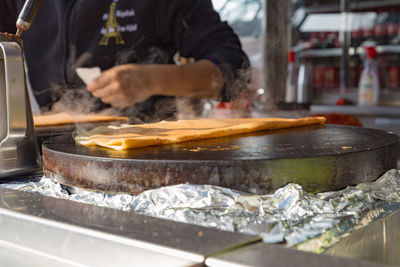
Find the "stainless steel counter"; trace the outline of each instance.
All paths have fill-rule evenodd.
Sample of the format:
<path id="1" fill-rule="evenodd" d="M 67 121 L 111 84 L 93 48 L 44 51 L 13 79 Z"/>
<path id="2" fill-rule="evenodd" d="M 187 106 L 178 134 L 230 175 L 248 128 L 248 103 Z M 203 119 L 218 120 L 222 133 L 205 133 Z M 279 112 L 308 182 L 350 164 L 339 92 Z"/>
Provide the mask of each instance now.
<path id="1" fill-rule="evenodd" d="M 379 262 L 383 262 L 395 265 L 400 265 L 400 257 L 399 253 L 400 243 L 400 210 L 383 219 L 375 222 L 374 222 L 367 226 L 358 230 L 352 234 L 343 239 L 335 245 L 328 249 L 325 254 L 330 255 L 347 257 L 352 258 L 361 258 Z"/>
<path id="2" fill-rule="evenodd" d="M 357 266 L 372 267 L 383 266 L 370 262 L 355 260 L 350 260 L 342 258 L 313 254 L 277 246 L 273 246 L 261 243 L 250 245 L 230 253 L 215 257 L 210 257 L 206 259 L 206 265 L 212 267 L 233 267 L 256 266 L 272 266 L 276 267 L 283 266 L 299 266 L 316 267 L 323 266 L 327 267 L 336 266 L 356 267 Z"/>
<path id="3" fill-rule="evenodd" d="M 308 253 L 286 248 L 280 245 L 263 244 L 258 237 L 223 231 L 148 217 L 122 211 L 43 196 L 36 194 L 0 188 L 0 253 L 1 263 L 7 266 L 158 266 L 200 266 L 204 262 L 210 266 L 288 266 L 305 263 L 309 266 L 378 266 L 367 262 L 339 258 Z"/>
<path id="4" fill-rule="evenodd" d="M 153 218 L 107 208 L 84 204 L 12 190 L 0 189 L 0 246 L 11 252 L 9 261 L 23 264 L 27 261 L 36 261 L 39 256 L 41 264 L 49 260 L 52 266 L 64 266 L 65 264 L 75 266 L 125 266 L 135 264 L 139 266 L 187 266 L 202 263 L 207 255 L 236 246 L 256 242 L 259 238 L 240 234 L 236 234 Z"/>

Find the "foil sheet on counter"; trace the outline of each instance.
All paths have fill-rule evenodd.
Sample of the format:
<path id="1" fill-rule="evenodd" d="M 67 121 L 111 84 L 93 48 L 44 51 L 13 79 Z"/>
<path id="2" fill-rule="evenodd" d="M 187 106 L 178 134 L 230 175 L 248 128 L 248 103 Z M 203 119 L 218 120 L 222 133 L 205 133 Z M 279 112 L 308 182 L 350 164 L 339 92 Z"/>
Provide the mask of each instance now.
<path id="1" fill-rule="evenodd" d="M 123 210 L 176 221 L 261 236 L 266 243 L 284 243 L 289 246 L 296 246 L 300 249 L 317 252 L 321 252 L 338 241 L 341 237 L 360 227 L 400 209 L 400 174 L 398 170 L 391 170 L 374 182 L 361 184 L 338 191 L 314 194 L 310 194 L 304 191 L 300 185 L 294 184 L 289 184 L 276 191 L 273 195 L 255 195 L 209 185 L 192 185 L 184 184 L 146 191 L 136 196 L 124 194 L 108 194 L 66 187 L 43 177 L 40 181 L 25 183 L 15 183 L 1 184 L 2 187 L 29 192 L 34 192 L 44 195 Z"/>
<path id="2" fill-rule="evenodd" d="M 251 195 L 224 188 L 206 185 L 202 186 L 186 185 L 172 186 L 144 192 L 136 197 L 132 205 L 132 212 L 183 222 L 262 236 L 265 242 L 273 243 L 284 242 L 289 246 L 302 245 L 307 241 L 323 234 L 332 229 L 338 229 L 329 236 L 334 241 L 333 236 L 340 236 L 353 230 L 361 224 L 365 225 L 372 221 L 380 218 L 400 208 L 400 174 L 398 170 L 391 170 L 374 182 L 361 184 L 338 191 L 315 194 L 306 193 L 298 184 L 289 184 L 276 191 L 273 195 Z M 329 246 L 328 236 L 320 246 L 302 246 L 303 249 L 321 252 L 325 246 Z"/>
<path id="3" fill-rule="evenodd" d="M 100 192 L 96 192 L 82 189 L 65 186 L 53 181 L 43 176 L 39 181 L 25 182 L 15 182 L 3 184 L 0 184 L 0 187 L 32 193 L 38 193 L 42 195 L 57 198 L 75 201 L 82 203 L 112 208 L 120 210 L 129 211 L 135 196 L 127 194 L 112 194 Z"/>

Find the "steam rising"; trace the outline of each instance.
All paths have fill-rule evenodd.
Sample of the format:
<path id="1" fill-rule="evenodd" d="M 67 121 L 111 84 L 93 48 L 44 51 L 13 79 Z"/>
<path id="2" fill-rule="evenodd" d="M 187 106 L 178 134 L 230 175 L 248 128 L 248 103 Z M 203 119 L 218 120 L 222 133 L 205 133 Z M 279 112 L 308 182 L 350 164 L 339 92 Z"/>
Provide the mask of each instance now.
<path id="1" fill-rule="evenodd" d="M 51 113 L 65 112 L 73 114 L 82 114 L 99 113 L 99 109 L 102 105 L 99 100 L 93 97 L 89 91 L 85 88 L 69 88 L 57 87 L 53 86 L 52 89 L 53 97 L 59 100 L 51 106 Z M 117 110 L 112 111 L 112 109 L 106 109 L 108 115 L 117 115 Z M 105 110 L 101 112 L 104 114 Z"/>
<path id="2" fill-rule="evenodd" d="M 93 55 L 86 53 L 75 60 L 76 51 L 73 47 L 70 52 L 70 62 L 72 62 L 68 75 L 69 79 L 71 83 L 82 84 L 80 87 L 73 87 L 63 84 L 53 84 L 50 89 L 53 102 L 54 103 L 46 113 L 50 113 L 67 112 L 71 114 L 89 114 L 91 113 L 120 116 L 126 116 L 130 118 L 132 123 L 141 123 L 168 119 L 183 118 L 213 117 L 215 116 L 211 111 L 217 102 L 211 100 L 190 98 L 181 98 L 177 100 L 174 98 L 167 98 L 154 97 L 155 101 L 146 101 L 134 105 L 126 109 L 112 108 L 91 95 L 75 72 L 75 68 L 88 65 L 87 62 L 92 62 Z M 240 94 L 243 90 L 243 88 L 247 88 L 251 91 L 247 85 L 250 80 L 251 70 L 246 66 L 236 75 L 230 72 L 228 81 L 226 94 L 228 98 L 246 100 Z M 148 55 L 146 59 L 140 61 L 141 64 L 168 64 L 171 56 L 166 52 L 157 47 L 153 47 L 148 50 Z M 127 64 L 137 58 L 136 52 L 138 45 L 144 40 L 140 40 L 129 49 L 117 52 L 115 61 L 117 65 Z M 252 102 L 253 93 L 246 97 Z M 150 117 L 149 111 L 154 114 Z M 234 117 L 240 117 L 237 113 Z"/>

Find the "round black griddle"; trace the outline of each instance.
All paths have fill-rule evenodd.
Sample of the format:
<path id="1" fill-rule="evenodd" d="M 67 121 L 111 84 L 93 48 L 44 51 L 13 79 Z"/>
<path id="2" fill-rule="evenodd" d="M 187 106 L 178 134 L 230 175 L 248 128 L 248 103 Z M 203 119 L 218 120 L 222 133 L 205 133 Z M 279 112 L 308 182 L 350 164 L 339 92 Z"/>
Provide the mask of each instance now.
<path id="1" fill-rule="evenodd" d="M 259 132 L 251 134 L 189 142 L 165 146 L 157 146 L 123 151 L 119 151 L 98 147 L 86 147 L 75 144 L 71 136 L 57 138 L 43 145 L 44 170 L 45 174 L 63 184 L 99 190 L 119 192 L 139 193 L 145 190 L 169 185 L 185 183 L 198 184 L 210 184 L 260 194 L 269 193 L 288 183 L 298 183 L 309 192 L 333 190 L 362 182 L 374 180 L 388 170 L 396 168 L 400 150 L 399 136 L 378 130 L 346 126 L 309 126 L 304 127 L 272 131 Z"/>

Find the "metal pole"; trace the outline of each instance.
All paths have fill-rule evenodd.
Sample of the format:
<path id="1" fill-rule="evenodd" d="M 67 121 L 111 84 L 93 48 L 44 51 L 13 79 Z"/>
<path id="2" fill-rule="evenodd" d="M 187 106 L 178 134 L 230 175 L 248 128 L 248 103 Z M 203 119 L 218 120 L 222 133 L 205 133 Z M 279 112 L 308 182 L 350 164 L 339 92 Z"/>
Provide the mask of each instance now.
<path id="1" fill-rule="evenodd" d="M 267 65 L 268 57 L 268 47 L 267 42 L 268 44 L 267 27 L 267 19 L 268 15 L 267 6 L 267 1 L 269 0 L 262 0 L 262 8 L 263 12 L 262 23 L 262 28 L 261 26 L 262 32 L 262 42 L 263 62 L 263 73 L 266 75 L 263 75 L 263 87 L 266 91 L 268 84 L 267 71 L 268 67 L 267 69 L 268 63 Z"/>
<path id="2" fill-rule="evenodd" d="M 340 78 L 340 93 L 342 94 L 346 93 L 346 89 L 348 88 L 349 76 L 349 61 L 350 57 L 349 55 L 349 51 L 351 44 L 351 32 L 349 26 L 349 17 L 351 10 L 351 5 L 350 0 L 341 0 L 342 27 L 340 37 L 342 43 L 342 47 L 343 51 L 341 59 Z"/>
<path id="3" fill-rule="evenodd" d="M 275 103 L 283 102 L 285 93 L 287 70 L 288 59 L 287 57 L 290 45 L 289 43 L 291 30 L 290 11 L 291 1 L 283 0 L 263 0 L 264 18 L 263 28 L 264 38 L 264 71 L 265 75 L 264 80 L 265 89 L 268 91 Z"/>

